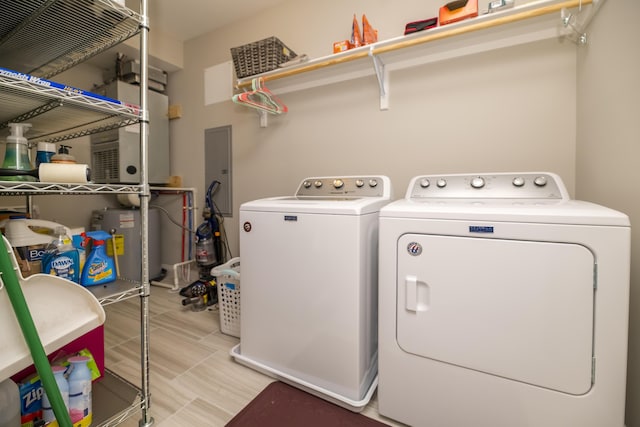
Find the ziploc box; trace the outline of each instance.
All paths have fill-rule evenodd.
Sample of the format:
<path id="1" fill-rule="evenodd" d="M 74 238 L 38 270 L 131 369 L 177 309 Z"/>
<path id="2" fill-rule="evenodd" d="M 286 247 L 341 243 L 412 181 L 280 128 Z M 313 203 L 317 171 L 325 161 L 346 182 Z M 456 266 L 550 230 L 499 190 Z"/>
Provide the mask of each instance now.
<path id="1" fill-rule="evenodd" d="M 21 427 L 36 427 L 44 424 L 42 408 L 42 398 L 43 390 L 39 376 L 34 373 L 18 384 L 21 402 Z"/>

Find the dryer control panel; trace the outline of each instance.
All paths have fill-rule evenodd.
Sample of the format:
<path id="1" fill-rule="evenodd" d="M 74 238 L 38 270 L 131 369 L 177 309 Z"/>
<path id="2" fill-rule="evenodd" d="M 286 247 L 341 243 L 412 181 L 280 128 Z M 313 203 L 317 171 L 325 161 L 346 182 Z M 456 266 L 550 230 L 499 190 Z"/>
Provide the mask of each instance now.
<path id="1" fill-rule="evenodd" d="M 350 176 L 346 177 L 312 177 L 304 179 L 299 186 L 295 195 L 296 197 L 341 198 L 383 197 L 390 197 L 390 181 L 388 177 L 384 176 Z"/>
<path id="2" fill-rule="evenodd" d="M 406 195 L 407 199 L 444 198 L 478 199 L 569 199 L 568 193 L 560 177 L 556 174 L 542 172 L 544 173 L 498 173 L 476 174 L 426 175 L 413 178 Z"/>

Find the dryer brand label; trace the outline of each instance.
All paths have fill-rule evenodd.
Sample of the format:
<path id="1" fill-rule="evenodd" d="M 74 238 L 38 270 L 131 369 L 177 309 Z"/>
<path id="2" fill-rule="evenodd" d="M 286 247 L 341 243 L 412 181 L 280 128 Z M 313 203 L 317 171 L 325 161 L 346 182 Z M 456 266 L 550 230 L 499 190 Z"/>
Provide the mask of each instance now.
<path id="1" fill-rule="evenodd" d="M 284 218 L 285 221 L 291 221 L 296 222 L 298 220 L 297 216 L 293 215 L 285 215 Z"/>
<path id="2" fill-rule="evenodd" d="M 419 256 L 422 252 L 423 248 L 422 245 L 416 242 L 412 242 L 407 245 L 407 251 L 410 255 L 415 256 Z"/>
<path id="3" fill-rule="evenodd" d="M 469 226 L 469 232 L 474 233 L 494 233 L 494 227 L 492 226 Z"/>

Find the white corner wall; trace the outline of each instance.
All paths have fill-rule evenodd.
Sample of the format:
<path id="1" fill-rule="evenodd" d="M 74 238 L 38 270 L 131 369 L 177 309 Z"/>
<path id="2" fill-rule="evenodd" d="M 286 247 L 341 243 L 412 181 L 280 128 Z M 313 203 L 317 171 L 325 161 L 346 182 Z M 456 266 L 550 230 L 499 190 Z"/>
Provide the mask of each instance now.
<path id="1" fill-rule="evenodd" d="M 640 218 L 640 201 L 637 190 L 640 179 L 640 49 L 638 45 L 640 30 L 637 20 L 640 15 L 640 3 L 636 0 L 606 0 L 588 31 L 589 42 L 586 48 L 580 50 L 578 64 L 578 85 L 577 110 L 578 114 L 577 141 L 576 194 L 578 198 L 595 202 L 620 210 L 630 216 L 632 228 L 631 293 L 626 427 L 640 427 L 640 311 Z"/>

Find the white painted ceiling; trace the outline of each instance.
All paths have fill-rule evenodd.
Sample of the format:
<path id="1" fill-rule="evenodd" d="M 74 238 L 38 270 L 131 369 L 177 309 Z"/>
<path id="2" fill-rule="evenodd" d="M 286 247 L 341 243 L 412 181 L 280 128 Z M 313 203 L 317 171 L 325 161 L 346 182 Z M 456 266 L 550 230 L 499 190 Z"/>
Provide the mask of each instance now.
<path id="1" fill-rule="evenodd" d="M 248 14 L 266 9 L 285 0 L 148 0 L 148 11 L 151 29 L 156 28 L 179 41 L 185 41 L 231 23 L 239 21 Z M 133 8 L 127 0 L 127 5 Z"/>

